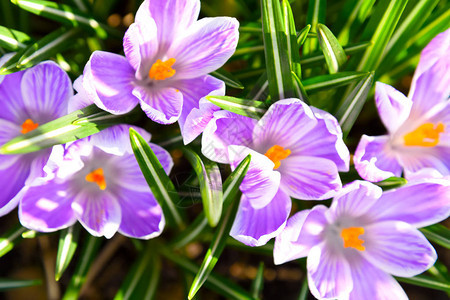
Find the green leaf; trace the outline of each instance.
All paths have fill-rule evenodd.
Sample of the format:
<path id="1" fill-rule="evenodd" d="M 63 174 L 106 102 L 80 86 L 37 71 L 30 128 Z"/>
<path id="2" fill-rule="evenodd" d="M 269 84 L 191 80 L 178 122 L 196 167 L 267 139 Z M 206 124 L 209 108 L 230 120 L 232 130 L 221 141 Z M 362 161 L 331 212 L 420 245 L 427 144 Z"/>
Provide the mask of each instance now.
<path id="1" fill-rule="evenodd" d="M 299 48 L 297 41 L 297 35 L 296 31 L 294 18 L 292 12 L 292 10 L 288 0 L 282 0 L 282 8 L 284 19 L 284 25 L 285 33 L 287 37 L 287 47 L 289 60 L 290 62 L 291 70 L 298 78 L 302 78 L 301 70 Z"/>
<path id="2" fill-rule="evenodd" d="M 426 238 L 435 243 L 439 245 L 448 249 L 450 249 L 450 230 L 446 227 L 440 224 L 436 224 L 423 228 L 419 230 L 424 234 Z"/>
<path id="3" fill-rule="evenodd" d="M 73 39 L 81 32 L 75 29 L 67 30 L 64 28 L 59 28 L 38 41 L 28 46 L 20 51 L 4 64 L 0 70 L 0 75 L 5 75 L 34 66 L 38 63 L 51 57 L 73 46 Z"/>
<path id="4" fill-rule="evenodd" d="M 131 112 L 125 115 L 113 115 L 103 111 L 93 104 L 87 107 L 40 126 L 36 129 L 13 139 L 0 147 L 0 154 L 16 154 L 33 152 L 59 144 L 62 144 L 80 139 L 96 133 L 108 127 L 116 124 L 125 123 L 132 120 L 136 120 L 136 116 L 137 110 Z"/>
<path id="5" fill-rule="evenodd" d="M 298 300 L 306 300 L 308 299 L 309 291 L 307 278 L 305 277 L 303 281 L 299 295 Z"/>
<path id="6" fill-rule="evenodd" d="M 219 69 L 209 74 L 225 82 L 226 85 L 233 88 L 240 89 L 244 89 L 244 87 L 240 81 L 235 78 L 234 77 L 233 75 L 223 69 Z"/>
<path id="7" fill-rule="evenodd" d="M 154 298 L 160 277 L 161 271 L 161 262 L 157 254 L 159 254 L 153 249 L 155 246 L 152 242 L 148 242 L 145 248 L 141 253 L 140 257 L 137 259 L 128 273 L 122 285 L 113 299 L 116 300 L 143 299 L 154 299 Z"/>
<path id="8" fill-rule="evenodd" d="M 26 231 L 28 230 L 20 225 L 17 225 L 17 226 L 8 231 L 5 235 L 0 238 L 0 257 L 4 256 L 7 253 L 12 250 L 18 239 L 21 238 L 21 234 Z"/>
<path id="9" fill-rule="evenodd" d="M 219 221 L 222 211 L 223 201 L 222 182 L 220 172 L 216 163 L 205 160 L 204 161 L 193 151 L 187 148 L 183 149 L 184 157 L 189 161 L 198 177 L 204 210 L 207 220 L 211 227 L 215 227 Z"/>
<path id="10" fill-rule="evenodd" d="M 80 255 L 75 271 L 71 278 L 69 285 L 62 299 L 65 300 L 74 300 L 78 299 L 81 288 L 84 283 L 86 279 L 87 274 L 92 263 L 96 256 L 101 243 L 102 239 L 88 235 L 84 242 L 83 248 Z"/>
<path id="11" fill-rule="evenodd" d="M 372 72 L 363 78 L 344 101 L 340 108 L 338 110 L 336 114 L 336 118 L 338 119 L 345 138 L 355 122 L 361 111 L 363 107 L 366 100 L 368 94 L 372 86 L 373 82 L 374 73 Z"/>
<path id="12" fill-rule="evenodd" d="M 313 66 L 322 64 L 325 60 L 325 56 L 322 54 L 312 54 L 314 55 L 306 56 L 302 57 L 300 61 L 303 67 L 313 67 Z M 369 42 L 363 42 L 365 43 L 361 43 L 351 46 L 347 46 L 343 48 L 345 52 L 347 55 L 351 55 L 363 51 L 368 48 L 371 43 Z"/>
<path id="13" fill-rule="evenodd" d="M 345 52 L 334 35 L 326 26 L 322 24 L 317 24 L 317 31 L 319 43 L 324 55 L 330 74 L 333 74 L 338 72 L 340 68 L 344 65 L 347 60 L 347 57 Z"/>
<path id="14" fill-rule="evenodd" d="M 74 27 L 81 27 L 95 33 L 100 38 L 105 39 L 110 35 L 121 37 L 121 33 L 118 31 L 98 22 L 87 14 L 69 6 L 48 1 L 32 0 L 12 0 L 10 1 L 23 9 L 34 14 Z"/>
<path id="15" fill-rule="evenodd" d="M 30 43 L 32 39 L 25 33 L 2 26 L 0 26 L 0 47 L 4 48 L 11 51 L 17 51 L 21 49 L 26 48 L 28 43 Z"/>
<path id="16" fill-rule="evenodd" d="M 264 281 L 264 263 L 262 262 L 260 262 L 256 276 L 252 283 L 251 290 L 253 298 L 258 299 L 260 299 L 260 296 L 262 292 Z"/>
<path id="17" fill-rule="evenodd" d="M 255 100 L 251 100 L 238 98 L 227 96 L 206 96 L 206 99 L 213 103 L 221 108 L 234 113 L 252 118 L 258 119 L 263 116 L 267 109 L 267 105 L 263 102 Z"/>
<path id="18" fill-rule="evenodd" d="M 407 182 L 407 180 L 401 177 L 391 177 L 379 182 L 374 183 L 377 185 L 383 188 L 384 189 L 388 189 L 397 188 L 406 184 Z"/>
<path id="19" fill-rule="evenodd" d="M 288 98 L 293 96 L 293 82 L 290 67 L 290 62 L 288 52 L 287 37 L 285 32 L 280 4 L 278 0 L 261 0 L 263 27 L 263 37 L 265 49 L 265 57 L 266 67 L 269 85 L 269 89 L 272 102 L 282 99 Z"/>
<path id="20" fill-rule="evenodd" d="M 295 93 L 296 97 L 300 99 L 307 104 L 309 104 L 310 103 L 309 98 L 303 85 L 299 77 L 293 72 L 292 71 L 292 75 L 294 79 Z"/>
<path id="21" fill-rule="evenodd" d="M 311 25 L 309 24 L 303 28 L 297 35 L 297 43 L 299 48 L 303 45 L 307 38 L 311 28 Z"/>
<path id="22" fill-rule="evenodd" d="M 224 201 L 223 208 L 225 211 L 234 198 L 235 198 L 239 191 L 239 187 L 247 172 L 250 162 L 252 156 L 249 155 L 241 161 L 236 168 L 228 177 L 225 181 L 223 185 L 223 197 Z M 203 232 L 207 225 L 207 220 L 204 215 L 204 211 L 197 216 L 197 217 L 192 224 L 188 226 L 186 230 L 185 230 L 171 242 L 171 246 L 175 248 L 180 248 L 184 246 L 195 239 L 199 234 Z"/>
<path id="23" fill-rule="evenodd" d="M 412 277 L 408 278 L 400 277 L 395 277 L 398 281 L 414 285 L 432 289 L 439 290 L 449 293 L 450 291 L 450 283 L 440 282 L 433 278 L 425 275 L 419 275 Z"/>
<path id="24" fill-rule="evenodd" d="M 55 272 L 55 280 L 59 282 L 59 280 L 71 261 L 78 245 L 78 239 L 80 228 L 77 224 L 61 231 L 60 234 L 56 261 Z"/>
<path id="25" fill-rule="evenodd" d="M 326 0 L 309 0 L 306 24 L 311 24 L 313 30 L 316 29 L 317 23 L 325 23 L 326 4 Z M 317 39 L 308 39 L 305 43 L 303 49 L 303 53 L 306 55 L 311 53 L 317 49 Z"/>
<path id="26" fill-rule="evenodd" d="M 366 30 L 363 34 L 363 38 L 366 32 L 372 36 L 371 39 L 372 44 L 366 50 L 357 68 L 357 71 L 371 71 L 376 69 L 383 58 L 383 53 L 391 37 L 403 11 L 408 1 L 408 0 L 386 1 L 382 1 L 378 4 L 374 13 L 366 28 Z M 371 30 L 376 27 L 375 31 Z"/>
<path id="27" fill-rule="evenodd" d="M 355 81 L 360 80 L 368 76 L 369 72 L 340 72 L 335 74 L 330 74 L 313 77 L 303 80 L 303 85 L 305 89 L 308 93 L 311 93 L 323 90 L 326 90 L 346 85 Z"/>
<path id="28" fill-rule="evenodd" d="M 0 278 L 0 291 L 3 291 L 13 289 L 28 287 L 33 286 L 40 285 L 42 284 L 41 280 L 18 280 L 12 279 Z"/>
<path id="29" fill-rule="evenodd" d="M 178 194 L 172 182 L 164 170 L 161 164 L 148 143 L 137 131 L 130 127 L 130 140 L 134 154 L 144 176 L 155 197 L 162 208 L 164 215 L 168 221 L 169 224 L 178 226 L 178 228 L 183 229 L 185 225 L 175 205 L 179 200 Z"/>
<path id="30" fill-rule="evenodd" d="M 251 295 L 241 287 L 232 282 L 226 278 L 215 274 L 211 273 L 206 280 L 204 285 L 216 293 L 218 293 L 228 299 L 250 300 L 254 298 Z M 166 258 L 179 266 L 184 270 L 192 274 L 198 274 L 199 268 L 196 264 L 185 258 L 176 254 L 168 249 L 164 245 L 159 245 L 156 249 Z"/>

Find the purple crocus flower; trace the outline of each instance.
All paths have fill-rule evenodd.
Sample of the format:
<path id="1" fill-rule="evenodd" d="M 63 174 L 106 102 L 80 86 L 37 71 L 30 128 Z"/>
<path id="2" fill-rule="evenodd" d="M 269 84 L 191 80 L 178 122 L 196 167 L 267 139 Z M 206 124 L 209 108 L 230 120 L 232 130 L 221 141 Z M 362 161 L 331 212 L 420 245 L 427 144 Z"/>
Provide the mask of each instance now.
<path id="1" fill-rule="evenodd" d="M 58 145 L 54 147 L 45 170 L 48 174 L 46 178 L 38 178 L 22 195 L 19 210 L 19 219 L 23 226 L 35 230 L 45 232 L 52 232 L 72 225 L 78 220 L 93 236 L 104 236 L 109 239 L 118 231 L 124 235 L 136 238 L 148 239 L 159 235 L 164 227 L 165 223 L 161 208 L 151 192 L 143 176 L 132 151 L 129 139 L 129 126 L 123 125 L 116 125 L 90 137 L 79 140 L 67 146 Z M 166 172 L 170 172 L 173 162 L 168 152 L 155 144 L 150 145 Z M 139 128 L 135 128 L 146 140 L 150 140 L 150 134 Z"/>
<path id="2" fill-rule="evenodd" d="M 35 129 L 40 125 L 66 115 L 68 107 L 68 100 L 73 94 L 71 81 L 67 74 L 54 62 L 45 61 L 29 69 L 0 77 L 0 146 L 12 139 Z M 17 196 L 24 186 L 30 184 L 34 179 L 43 175 L 43 168 L 47 161 L 51 151 L 47 149 L 27 154 L 7 155 L 0 155 L 0 216 L 5 215 L 17 206 L 19 200 Z M 8 57 L 3 57 L 2 62 L 6 61 Z"/>
<path id="3" fill-rule="evenodd" d="M 436 259 L 436 251 L 417 228 L 429 225 L 445 219 L 450 215 L 450 182 L 446 180 L 430 179 L 385 192 L 379 187 L 364 181 L 355 181 L 345 186 L 334 198 L 330 208 L 320 205 L 316 206 L 312 209 L 299 212 L 290 218 L 281 234 L 276 237 L 274 253 L 275 264 L 281 264 L 288 261 L 307 256 L 307 271 L 310 291 L 317 299 L 408 299 L 401 287 L 391 275 L 403 277 L 411 277 L 423 272 L 432 266 Z"/>
<path id="4" fill-rule="evenodd" d="M 330 114 L 315 108 L 311 108 L 298 99 L 284 99 L 273 104 L 259 121 L 224 111 L 214 112 L 215 117 L 208 125 L 203 133 L 202 153 L 213 161 L 232 164 L 233 169 L 249 152 L 252 157 L 249 169 L 240 187 L 243 194 L 238 212 L 230 234 L 236 239 L 250 246 L 261 246 L 280 232 L 285 224 L 291 209 L 291 197 L 307 200 L 327 199 L 332 197 L 342 187 L 338 171 L 347 171 L 349 166 L 349 153 L 342 139 L 342 132 L 335 118 Z"/>
<path id="5" fill-rule="evenodd" d="M 169 124 L 178 121 L 184 134 L 186 117 L 192 109 L 199 108 L 199 99 L 210 94 L 224 95 L 225 87 L 223 82 L 207 74 L 221 67 L 234 53 L 238 39 L 238 22 L 235 18 L 225 17 L 205 18 L 197 20 L 200 8 L 200 0 L 144 0 L 136 15 L 135 21 L 126 32 L 123 43 L 125 56 L 95 50 L 84 69 L 83 86 L 96 105 L 112 114 L 121 114 L 129 112 L 139 103 L 149 118 L 161 124 Z"/>
<path id="6" fill-rule="evenodd" d="M 387 135 L 373 137 L 363 135 L 354 156 L 354 164 L 361 177 L 370 181 L 380 181 L 393 176 L 400 176 L 403 168 L 406 177 L 423 168 L 433 168 L 444 175 L 450 175 L 450 101 L 448 101 L 450 90 L 450 29 L 435 37 L 422 52 L 420 61 L 413 78 L 411 89 L 408 97 L 388 85 L 377 82 L 375 99 L 380 117 L 388 131 Z"/>

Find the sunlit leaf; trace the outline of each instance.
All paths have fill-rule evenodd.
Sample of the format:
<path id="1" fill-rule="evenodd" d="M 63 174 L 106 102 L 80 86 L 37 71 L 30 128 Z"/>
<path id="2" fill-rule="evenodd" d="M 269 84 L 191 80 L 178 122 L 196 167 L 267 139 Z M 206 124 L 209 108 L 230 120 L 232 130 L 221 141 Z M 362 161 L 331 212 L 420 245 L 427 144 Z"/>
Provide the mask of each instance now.
<path id="1" fill-rule="evenodd" d="M 13 249 L 15 244 L 21 239 L 21 234 L 27 230 L 27 229 L 21 226 L 22 225 L 17 225 L 17 226 L 8 231 L 8 232 L 1 237 L 0 238 L 0 257 L 4 256 L 7 253 Z"/>
<path id="2" fill-rule="evenodd" d="M 75 225 L 61 231 L 60 234 L 56 261 L 55 272 L 55 280 L 57 281 L 59 280 L 71 261 L 78 245 L 78 239 L 80 227 L 76 223 Z"/>
<path id="3" fill-rule="evenodd" d="M 11 51 L 17 51 L 26 47 L 28 43 L 30 43 L 32 39 L 25 33 L 2 26 L 0 26 L 0 47 L 2 47 Z"/>
<path id="4" fill-rule="evenodd" d="M 257 119 L 261 118 L 267 110 L 267 105 L 263 102 L 255 100 L 251 100 L 238 98 L 227 96 L 207 96 L 206 99 L 225 110 L 241 115 Z"/>
<path id="5" fill-rule="evenodd" d="M 328 68 L 329 72 L 332 74 L 337 73 L 347 60 L 347 57 L 345 52 L 334 35 L 326 26 L 322 24 L 317 24 L 317 31 L 319 43 L 324 55 Z"/>
<path id="6" fill-rule="evenodd" d="M 236 79 L 233 75 L 223 69 L 219 69 L 209 74 L 225 82 L 226 85 L 230 87 L 239 89 L 243 89 L 244 87 L 240 81 Z"/>

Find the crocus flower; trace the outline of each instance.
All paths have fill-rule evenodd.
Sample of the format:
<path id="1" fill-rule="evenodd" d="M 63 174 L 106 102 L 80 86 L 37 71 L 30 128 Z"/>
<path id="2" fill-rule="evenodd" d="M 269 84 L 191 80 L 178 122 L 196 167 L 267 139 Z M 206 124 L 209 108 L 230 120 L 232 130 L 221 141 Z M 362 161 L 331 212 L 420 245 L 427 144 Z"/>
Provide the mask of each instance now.
<path id="1" fill-rule="evenodd" d="M 213 161 L 231 164 L 234 168 L 247 154 L 251 153 L 251 161 L 249 169 L 240 187 L 243 194 L 236 218 L 230 234 L 236 239 L 250 246 L 257 246 L 265 244 L 271 238 L 277 235 L 284 226 L 290 212 L 291 206 L 290 196 L 298 199 L 313 200 L 330 198 L 342 187 L 338 171 L 348 171 L 349 153 L 343 142 L 341 130 L 335 118 L 330 114 L 315 108 L 311 108 L 298 99 L 284 99 L 273 104 L 259 121 L 224 111 L 215 112 L 215 117 L 208 125 L 203 133 L 202 153 Z"/>
<path id="2" fill-rule="evenodd" d="M 445 180 L 430 179 L 385 192 L 371 183 L 364 181 L 355 181 L 345 186 L 334 198 L 330 208 L 319 205 L 310 210 L 301 211 L 290 218 L 282 233 L 276 237 L 274 251 L 275 264 L 281 264 L 288 261 L 307 256 L 308 283 L 311 292 L 317 299 L 408 299 L 401 287 L 391 275 L 403 277 L 411 277 L 423 272 L 432 266 L 436 259 L 436 251 L 417 228 L 429 225 L 445 219 L 450 215 L 450 182 Z"/>
<path id="3" fill-rule="evenodd" d="M 54 62 L 48 61 L 39 64 L 29 69 L 0 77 L 0 145 L 4 144 L 13 138 L 34 130 L 39 130 L 39 125 L 46 123 L 67 114 L 68 100 L 73 94 L 71 81 L 67 74 Z M 25 186 L 31 183 L 34 179 L 43 175 L 43 168 L 47 161 L 51 151 L 46 149 L 28 154 L 6 155 L 0 155 L 0 216 L 5 215 L 17 206 L 18 201 L 17 195 Z M 8 60 L 4 56 L 3 61 Z"/>
<path id="4" fill-rule="evenodd" d="M 72 225 L 78 220 L 93 236 L 104 236 L 109 239 L 118 231 L 124 235 L 136 238 L 148 239 L 160 235 L 165 223 L 161 208 L 151 192 L 133 154 L 129 139 L 129 126 L 123 125 L 116 125 L 90 137 L 79 140 L 67 146 L 58 145 L 54 147 L 46 167 L 47 177 L 36 180 L 22 195 L 19 210 L 19 218 L 22 225 L 28 228 L 43 232 L 52 232 Z M 149 144 L 167 173 L 173 165 L 170 155 L 162 148 L 154 144 Z M 145 139 L 150 140 L 150 134 L 140 128 L 136 128 Z"/>
<path id="5" fill-rule="evenodd" d="M 133 109 L 138 103 L 149 118 L 156 122 L 164 124 L 174 123 L 178 120 L 183 134 L 185 130 L 185 122 L 188 114 L 194 108 L 199 108 L 199 100 L 208 94 L 223 95 L 226 89 L 223 82 L 207 74 L 221 67 L 234 53 L 238 39 L 238 23 L 236 19 L 227 17 L 204 18 L 197 21 L 200 8 L 200 0 L 145 0 L 139 8 L 134 22 L 126 32 L 123 43 L 125 56 L 96 50 L 92 55 L 84 70 L 83 86 L 97 106 L 113 114 L 123 114 Z"/>
<path id="6" fill-rule="evenodd" d="M 407 179 L 410 174 L 418 171 L 423 168 L 434 168 L 443 175 L 450 175 L 450 104 L 448 100 L 450 92 L 450 55 L 450 29 L 435 37 L 422 52 L 419 64 L 414 75 L 410 92 L 408 97 L 388 85 L 377 82 L 375 99 L 380 117 L 388 131 L 387 135 L 373 137 L 363 135 L 354 156 L 355 167 L 362 178 L 371 181 L 380 181 L 393 176 L 400 176 L 403 169 Z"/>

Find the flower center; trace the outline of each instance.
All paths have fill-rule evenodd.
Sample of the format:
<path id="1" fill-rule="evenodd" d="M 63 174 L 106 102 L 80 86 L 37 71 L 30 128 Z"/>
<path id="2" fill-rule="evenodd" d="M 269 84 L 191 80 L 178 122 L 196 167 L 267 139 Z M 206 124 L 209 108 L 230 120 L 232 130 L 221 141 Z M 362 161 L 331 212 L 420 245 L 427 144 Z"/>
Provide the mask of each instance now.
<path id="1" fill-rule="evenodd" d="M 104 173 L 102 168 L 99 168 L 86 175 L 85 180 L 89 182 L 93 182 L 97 184 L 101 190 L 105 190 L 106 188 L 106 182 L 104 177 Z"/>
<path id="2" fill-rule="evenodd" d="M 362 227 L 350 227 L 348 228 L 343 228 L 341 232 L 341 236 L 344 242 L 344 248 L 352 247 L 353 248 L 360 251 L 364 251 L 366 247 L 362 246 L 362 245 L 365 241 L 361 239 L 358 237 L 363 234 L 364 234 L 364 228 Z"/>
<path id="3" fill-rule="evenodd" d="M 278 145 L 273 145 L 265 154 L 266 158 L 267 157 L 275 164 L 274 169 L 275 169 L 279 168 L 281 164 L 281 160 L 285 159 L 291 154 L 291 150 L 287 149 L 285 149 L 282 147 Z"/>
<path id="4" fill-rule="evenodd" d="M 24 134 L 25 134 L 37 128 L 39 125 L 38 123 L 34 123 L 31 119 L 28 119 L 22 124 L 22 128 L 21 133 Z"/>
<path id="5" fill-rule="evenodd" d="M 150 79 L 157 80 L 164 80 L 171 77 L 175 75 L 176 71 L 172 68 L 172 65 L 176 62 L 176 58 L 171 58 L 165 61 L 162 61 L 159 59 L 153 64 L 149 72 L 149 75 Z"/>
<path id="6" fill-rule="evenodd" d="M 432 147 L 436 146 L 439 142 L 440 133 L 444 133 L 444 127 L 445 127 L 443 123 L 439 122 L 436 126 L 432 123 L 426 123 L 420 126 L 416 129 L 404 135 L 404 144 L 407 146 L 413 146 Z"/>

